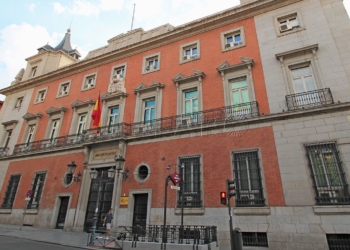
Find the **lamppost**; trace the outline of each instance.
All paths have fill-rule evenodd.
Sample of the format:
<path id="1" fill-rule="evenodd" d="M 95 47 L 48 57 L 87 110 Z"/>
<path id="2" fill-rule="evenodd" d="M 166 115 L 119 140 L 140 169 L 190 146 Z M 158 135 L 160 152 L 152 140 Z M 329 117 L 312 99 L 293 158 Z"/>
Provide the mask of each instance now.
<path id="1" fill-rule="evenodd" d="M 167 193 L 168 181 L 171 180 L 173 175 L 177 175 L 176 170 L 176 168 L 173 174 L 171 174 L 167 175 L 165 181 L 165 187 L 164 206 L 164 213 L 163 230 L 163 234 L 161 248 L 162 249 L 166 249 L 166 244 L 167 240 L 166 233 L 166 217 L 167 199 Z M 180 235 L 182 234 L 183 230 L 183 191 L 184 190 L 182 190 L 181 201 L 181 209 L 182 207 L 181 214 L 181 231 Z M 171 164 L 167 166 L 167 169 L 170 170 L 171 168 L 171 166 L 179 166 L 179 164 Z M 181 169 L 184 169 L 184 163 L 181 164 Z M 183 181 L 181 179 L 182 185 L 181 190 L 182 188 L 183 189 Z"/>

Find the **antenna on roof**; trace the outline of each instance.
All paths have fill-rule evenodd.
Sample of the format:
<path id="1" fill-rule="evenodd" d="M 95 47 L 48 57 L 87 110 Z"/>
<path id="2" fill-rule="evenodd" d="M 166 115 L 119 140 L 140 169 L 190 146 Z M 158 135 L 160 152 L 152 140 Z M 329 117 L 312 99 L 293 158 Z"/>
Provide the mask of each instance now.
<path id="1" fill-rule="evenodd" d="M 135 7 L 136 4 L 134 3 L 133 17 L 132 18 L 131 31 L 133 28 L 133 23 L 134 19 Z"/>
<path id="2" fill-rule="evenodd" d="M 70 30 L 71 28 L 74 17 L 74 14 L 72 17 L 72 18 L 69 28 Z"/>

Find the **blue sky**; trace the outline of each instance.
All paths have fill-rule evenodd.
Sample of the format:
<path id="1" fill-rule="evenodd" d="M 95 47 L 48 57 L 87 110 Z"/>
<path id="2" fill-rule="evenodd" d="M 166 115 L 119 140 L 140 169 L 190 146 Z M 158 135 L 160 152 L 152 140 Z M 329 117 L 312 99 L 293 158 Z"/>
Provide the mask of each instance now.
<path id="1" fill-rule="evenodd" d="M 107 40 L 119 34 L 124 33 L 130 30 L 134 3 L 136 4 L 135 17 L 133 27 L 148 30 L 167 23 L 177 26 L 231 7 L 238 5 L 239 0 L 138 0 L 58 0 L 54 1 L 46 0 L 37 1 L 33 0 L 14 0 L 10 1 L 0 0 L 0 88 L 8 87 L 20 69 L 26 67 L 26 58 L 37 53 L 38 48 L 48 43 L 52 46 L 56 46 L 62 39 L 67 29 L 71 26 L 71 41 L 73 48 L 77 48 L 83 57 L 91 50 L 107 45 Z M 350 0 L 344 0 L 344 4 L 350 14 Z M 4 100 L 4 96 L 0 96 L 0 100 Z"/>

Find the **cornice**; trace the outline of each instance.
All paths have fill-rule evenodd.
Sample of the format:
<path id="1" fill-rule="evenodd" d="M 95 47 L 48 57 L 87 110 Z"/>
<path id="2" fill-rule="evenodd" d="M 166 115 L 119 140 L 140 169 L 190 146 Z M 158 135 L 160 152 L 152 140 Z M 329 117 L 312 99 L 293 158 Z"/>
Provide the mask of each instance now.
<path id="1" fill-rule="evenodd" d="M 115 92 L 113 93 L 107 92 L 101 96 L 101 101 L 106 102 L 104 101 L 109 101 L 117 99 L 122 99 L 127 97 L 128 95 L 127 93 L 121 92 Z"/>
<path id="2" fill-rule="evenodd" d="M 241 57 L 241 63 L 230 65 L 227 60 L 221 64 L 216 68 L 218 72 L 223 73 L 225 73 L 229 71 L 233 71 L 242 68 L 251 68 L 255 64 L 253 59 L 244 57 Z"/>
<path id="3" fill-rule="evenodd" d="M 205 76 L 204 72 L 197 70 L 193 70 L 194 72 L 195 73 L 189 76 L 184 76 L 181 72 L 176 75 L 176 76 L 172 78 L 172 81 L 177 85 L 181 83 L 190 81 L 197 80 L 201 81 Z"/>
<path id="4" fill-rule="evenodd" d="M 275 57 L 279 60 L 283 59 L 285 57 L 295 55 L 295 54 L 308 52 L 313 53 L 318 50 L 318 44 L 315 44 L 308 46 L 292 50 L 276 54 Z"/>
<path id="5" fill-rule="evenodd" d="M 270 11 L 298 2 L 303 0 L 258 0 L 253 2 L 228 9 L 218 13 L 198 19 L 180 26 L 176 27 L 171 31 L 167 32 L 162 35 L 158 36 L 124 47 L 121 49 L 109 52 L 93 58 L 74 63 L 57 70 L 17 84 L 0 90 L 0 94 L 8 95 L 21 90 L 35 87 L 39 85 L 44 84 L 63 78 L 116 61 L 160 47 L 174 42 L 218 28 Z"/>
<path id="6" fill-rule="evenodd" d="M 84 102 L 80 100 L 77 100 L 72 103 L 71 106 L 74 110 L 75 109 L 91 105 L 94 105 L 95 103 L 96 102 L 90 99 L 88 99 Z"/>
<path id="7" fill-rule="evenodd" d="M 35 119 L 40 119 L 42 116 L 42 114 L 38 112 L 37 112 L 33 114 L 29 113 L 27 113 L 22 117 L 25 121 L 29 122 L 27 121 Z"/>
<path id="8" fill-rule="evenodd" d="M 18 120 L 12 120 L 5 122 L 1 123 L 2 125 L 6 127 L 7 126 L 13 125 L 18 123 Z"/>
<path id="9" fill-rule="evenodd" d="M 134 88 L 134 92 L 135 94 L 142 93 L 150 91 L 156 91 L 160 89 L 162 89 L 166 86 L 164 84 L 154 81 L 151 82 L 153 83 L 149 86 L 147 86 L 143 83 L 141 83 L 136 87 Z"/>
<path id="10" fill-rule="evenodd" d="M 52 114 L 63 113 L 67 111 L 67 110 L 68 109 L 62 106 L 58 107 L 60 108 L 56 108 L 52 106 L 50 108 L 45 111 L 49 116 L 54 115 Z"/>

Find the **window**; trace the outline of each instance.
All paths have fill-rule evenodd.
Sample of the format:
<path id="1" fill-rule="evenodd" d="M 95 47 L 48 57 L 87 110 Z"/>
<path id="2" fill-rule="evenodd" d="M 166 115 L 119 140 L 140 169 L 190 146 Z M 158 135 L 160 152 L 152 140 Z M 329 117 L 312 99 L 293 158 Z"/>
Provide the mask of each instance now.
<path id="1" fill-rule="evenodd" d="M 184 106 L 183 104 L 184 110 L 183 114 L 190 114 L 196 112 L 198 112 L 198 91 L 196 90 L 190 90 L 188 91 L 184 91 Z"/>
<path id="2" fill-rule="evenodd" d="M 345 175 L 339 155 L 335 142 L 330 142 L 328 143 L 322 143 L 316 144 L 306 145 L 307 155 L 308 155 L 309 165 L 311 169 L 311 173 L 314 184 L 316 196 L 316 203 L 320 205 L 350 204 L 350 197 L 349 193 L 348 186 Z"/>
<path id="3" fill-rule="evenodd" d="M 262 247 L 268 247 L 268 244 L 267 233 L 251 232 L 242 232 L 242 234 L 243 246 L 247 246 Z"/>
<path id="4" fill-rule="evenodd" d="M 235 202 L 237 207 L 252 206 L 265 206 L 265 200 L 263 196 L 262 184 L 261 177 L 258 154 L 258 151 L 245 151 L 241 152 L 233 152 L 233 158 L 234 174 L 236 182 L 236 197 Z"/>
<path id="5" fill-rule="evenodd" d="M 67 96 L 69 92 L 70 82 L 64 82 L 66 83 L 61 83 L 59 89 L 57 96 L 58 97 Z"/>
<path id="6" fill-rule="evenodd" d="M 298 19 L 296 14 L 294 14 L 288 17 L 279 18 L 278 20 L 279 24 L 279 28 L 280 32 L 284 32 L 289 31 L 293 29 L 299 28 L 300 27 Z"/>
<path id="7" fill-rule="evenodd" d="M 184 168 L 179 167 L 179 170 L 178 170 L 182 178 L 183 183 L 182 184 L 184 188 L 180 189 L 178 200 L 178 206 L 181 207 L 183 202 L 184 207 L 202 207 L 201 190 L 201 171 L 200 156 L 191 156 L 189 157 L 181 157 L 179 166 L 184 164 Z"/>
<path id="8" fill-rule="evenodd" d="M 21 175 L 11 175 L 10 179 L 9 180 L 8 185 L 5 192 L 2 205 L 1 204 L 1 209 L 12 209 L 13 203 L 16 196 L 16 194 L 18 187 Z"/>
<path id="9" fill-rule="evenodd" d="M 316 89 L 315 83 L 313 77 L 313 75 L 311 71 L 310 66 L 303 66 L 305 67 L 295 68 L 291 68 L 291 74 L 295 93 L 300 93 L 310 91 L 312 91 Z"/>
<path id="10" fill-rule="evenodd" d="M 153 123 L 151 121 L 155 119 L 155 99 L 151 99 L 149 100 L 145 100 L 144 103 L 144 109 L 143 114 L 144 112 L 143 120 L 144 124 L 149 124 Z"/>
<path id="11" fill-rule="evenodd" d="M 95 74 L 90 74 L 85 76 L 83 82 L 83 90 L 88 90 L 94 88 L 95 88 L 96 83 L 97 73 L 93 73 Z"/>
<path id="12" fill-rule="evenodd" d="M 19 109 L 20 108 L 23 101 L 23 97 L 18 97 L 20 98 L 17 98 L 14 108 L 15 109 Z"/>
<path id="13" fill-rule="evenodd" d="M 5 141 L 4 148 L 7 148 L 11 138 L 12 132 L 12 130 L 7 130 L 6 133 L 6 137 Z"/>
<path id="14" fill-rule="evenodd" d="M 141 184 L 145 182 L 150 178 L 151 170 L 151 169 L 147 164 L 143 163 L 136 167 L 136 168 L 134 172 L 134 177 L 137 182 Z"/>
<path id="15" fill-rule="evenodd" d="M 35 101 L 34 103 L 37 104 L 35 103 L 40 103 L 44 101 L 46 96 L 47 89 L 43 89 L 38 91 L 36 96 Z"/>
<path id="16" fill-rule="evenodd" d="M 29 125 L 28 130 L 28 134 L 27 139 L 26 141 L 27 145 L 31 142 L 33 141 L 35 130 L 36 126 L 35 124 L 33 125 Z"/>
<path id="17" fill-rule="evenodd" d="M 350 249 L 350 234 L 326 234 L 328 246 L 329 246 L 329 250 L 335 250 L 342 249 L 346 250 Z"/>
<path id="18" fill-rule="evenodd" d="M 234 105 L 238 104 L 245 103 L 249 102 L 249 96 L 247 83 L 246 79 L 233 79 L 229 80 L 231 92 L 231 104 Z"/>
<path id="19" fill-rule="evenodd" d="M 189 62 L 190 61 L 195 60 L 200 58 L 200 45 L 199 40 L 188 43 L 180 46 L 180 64 L 183 63 Z"/>
<path id="20" fill-rule="evenodd" d="M 113 76 L 117 76 L 117 78 L 123 78 L 125 75 L 125 66 L 121 66 L 121 67 L 114 68 L 113 71 Z"/>
<path id="21" fill-rule="evenodd" d="M 34 77 L 36 74 L 37 70 L 37 66 L 33 67 L 32 66 L 30 77 Z"/>
<path id="22" fill-rule="evenodd" d="M 160 68 L 160 53 L 155 53 L 157 54 L 150 55 L 144 58 L 143 67 L 143 74 L 146 74 L 151 72 L 158 71 Z"/>
<path id="23" fill-rule="evenodd" d="M 297 12 L 293 11 L 295 12 L 286 13 L 281 16 L 281 15 L 274 17 L 274 20 L 275 28 L 277 36 L 280 36 L 300 31 L 305 29 L 303 24 L 302 21 L 301 14 L 298 10 Z"/>
<path id="24" fill-rule="evenodd" d="M 31 189 L 33 192 L 33 194 L 31 198 L 28 203 L 27 209 L 38 209 L 40 200 L 42 194 L 46 173 L 38 173 L 40 174 L 35 174 L 31 188 Z"/>
<path id="25" fill-rule="evenodd" d="M 113 107 L 109 108 L 108 126 L 108 132 L 111 133 L 115 133 L 117 130 L 118 119 L 119 113 L 119 107 Z"/>
<path id="26" fill-rule="evenodd" d="M 60 119 L 55 119 L 57 120 L 53 120 L 52 123 L 51 129 L 49 137 L 49 138 L 52 142 L 54 138 L 58 137 L 58 135 L 60 124 Z"/>
<path id="27" fill-rule="evenodd" d="M 243 26 L 236 28 L 231 30 L 225 31 L 221 33 L 221 40 L 222 50 L 223 52 L 234 49 L 242 47 L 246 45 L 245 39 Z"/>
<path id="28" fill-rule="evenodd" d="M 78 120 L 78 124 L 76 134 L 79 135 L 84 131 L 86 126 L 87 114 L 80 114 Z"/>

